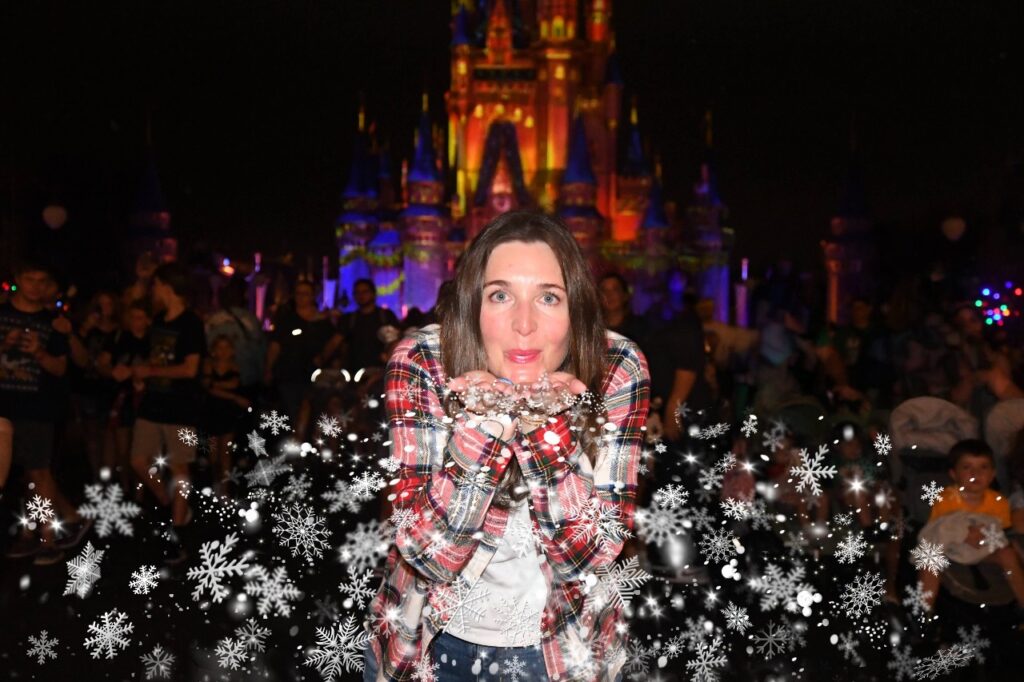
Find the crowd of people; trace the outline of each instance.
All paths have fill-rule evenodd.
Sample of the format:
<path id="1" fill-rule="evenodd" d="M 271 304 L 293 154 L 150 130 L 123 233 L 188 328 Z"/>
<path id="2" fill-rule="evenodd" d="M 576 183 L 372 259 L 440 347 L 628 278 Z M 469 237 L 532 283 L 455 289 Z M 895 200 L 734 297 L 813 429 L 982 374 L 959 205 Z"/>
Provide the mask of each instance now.
<path id="1" fill-rule="evenodd" d="M 719 322 L 711 302 L 687 296 L 681 308 L 634 313 L 628 279 L 613 271 L 599 278 L 600 305 L 606 327 L 636 342 L 647 358 L 652 380 L 647 440 L 675 445 L 655 460 L 641 484 L 640 505 L 661 485 L 677 480 L 685 446 L 708 424 L 733 423 L 731 450 L 742 461 L 754 461 L 759 444 L 739 434 L 739 425 L 751 414 L 779 429 L 763 468 L 738 467 L 724 477 L 721 499 L 753 499 L 762 482 L 771 484 L 771 504 L 789 511 L 803 530 L 844 515 L 874 544 L 888 600 L 899 605 L 909 559 L 907 496 L 916 496 L 893 466 L 878 467 L 872 444 L 888 436 L 893 412 L 918 397 L 938 398 L 975 421 L 971 442 L 953 449 L 951 463 L 934 468 L 937 480 L 947 476 L 946 506 L 917 521 L 919 526 L 953 509 L 992 514 L 1010 534 L 1024 532 L 1024 349 L 1007 330 L 986 326 L 974 305 L 916 287 L 899 287 L 886 299 L 852 299 L 841 326 L 826 322 L 819 290 L 784 267 L 773 272 L 753 296 L 749 329 Z M 404 320 L 377 304 L 374 282 L 360 279 L 353 288 L 354 312 L 320 309 L 315 283 L 299 279 L 266 324 L 252 313 L 245 280 L 237 276 L 220 288 L 210 311 L 191 308 L 192 274 L 184 266 L 141 258 L 134 281 L 122 290 L 98 290 L 84 307 L 68 310 L 54 272 L 41 262 L 22 262 L 0 307 L 0 488 L 6 498 L 39 496 L 52 502 L 61 525 L 21 523 L 17 536 L 6 538 L 6 556 L 51 565 L 84 540 L 91 525 L 65 497 L 56 460 L 80 451 L 89 479 L 111 478 L 140 503 L 148 496 L 176 530 L 190 525 L 193 515 L 183 491 L 192 484 L 197 460 L 196 442 L 180 436 L 183 430 L 201 432 L 208 440 L 206 474 L 219 492 L 230 493 L 235 440 L 244 434 L 255 412 L 273 408 L 288 416 L 297 440 L 312 438 L 319 415 L 334 415 L 355 430 L 375 428 L 371 416 L 359 417 L 367 396 L 382 393 L 384 367 L 393 348 L 412 331 L 442 319 L 442 311 L 410 311 Z M 790 470 L 799 463 L 799 450 L 826 443 L 838 474 L 818 497 L 796 492 Z M 1012 542 L 994 554 L 1018 605 L 1024 607 L 1019 546 Z M 630 541 L 624 551 L 641 555 L 648 566 L 667 559 L 650 556 L 640 542 Z M 165 561 L 173 565 L 187 558 L 183 544 L 171 541 Z M 924 571 L 920 579 L 933 605 L 940 585 Z M 962 472 L 968 461 L 991 469 L 992 475 Z M 986 541 L 974 526 L 970 540 L 978 547 Z"/>

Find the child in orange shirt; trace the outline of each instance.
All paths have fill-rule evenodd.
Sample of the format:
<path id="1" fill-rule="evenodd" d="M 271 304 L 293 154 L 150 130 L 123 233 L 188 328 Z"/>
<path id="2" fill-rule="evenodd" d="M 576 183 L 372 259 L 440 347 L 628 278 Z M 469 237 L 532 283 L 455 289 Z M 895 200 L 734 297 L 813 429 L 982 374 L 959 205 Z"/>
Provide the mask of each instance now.
<path id="1" fill-rule="evenodd" d="M 950 451 L 949 458 L 951 468 L 949 473 L 954 483 L 942 491 L 940 500 L 935 503 L 930 514 L 929 524 L 944 516 L 959 512 L 968 512 L 990 516 L 1003 529 L 1011 526 L 1010 505 L 1008 499 L 990 488 L 995 476 L 995 462 L 992 449 L 982 440 L 971 439 L 958 442 Z M 998 564 L 1004 571 L 1019 606 L 1024 608 L 1024 571 L 1018 558 L 1011 548 L 1005 545 L 989 554 L 983 561 Z M 918 577 L 925 592 L 931 594 L 927 599 L 929 607 L 933 606 L 938 592 L 940 576 L 927 570 L 919 570 Z M 975 547 L 982 546 L 983 534 L 980 526 L 971 524 L 964 542 Z"/>

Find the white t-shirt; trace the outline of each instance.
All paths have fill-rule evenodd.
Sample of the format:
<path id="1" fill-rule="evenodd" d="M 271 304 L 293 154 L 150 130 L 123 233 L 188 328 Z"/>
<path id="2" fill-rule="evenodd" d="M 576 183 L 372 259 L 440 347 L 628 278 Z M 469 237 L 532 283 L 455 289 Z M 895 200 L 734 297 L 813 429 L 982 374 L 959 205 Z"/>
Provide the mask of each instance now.
<path id="1" fill-rule="evenodd" d="M 527 503 L 524 499 L 519 505 L 511 510 L 507 526 L 494 555 L 474 587 L 474 591 L 478 590 L 487 594 L 478 602 L 484 606 L 482 617 L 478 620 L 467 619 L 465 632 L 452 632 L 456 637 L 475 644 L 497 647 L 521 647 L 539 643 L 541 616 L 548 594 L 548 586 L 539 564 L 546 559 L 537 550 Z"/>

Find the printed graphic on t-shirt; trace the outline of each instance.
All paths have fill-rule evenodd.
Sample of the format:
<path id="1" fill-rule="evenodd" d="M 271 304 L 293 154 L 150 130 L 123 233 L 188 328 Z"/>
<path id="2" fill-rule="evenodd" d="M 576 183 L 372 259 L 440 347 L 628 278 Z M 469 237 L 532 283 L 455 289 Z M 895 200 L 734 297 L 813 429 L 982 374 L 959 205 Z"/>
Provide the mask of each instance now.
<path id="1" fill-rule="evenodd" d="M 150 351 L 149 364 L 163 367 L 178 363 L 175 352 L 179 334 L 174 330 L 161 327 L 157 327 L 152 330 L 150 342 Z M 172 379 L 166 378 L 150 378 L 147 382 L 147 389 L 154 391 L 168 391 L 173 387 Z"/>
<path id="2" fill-rule="evenodd" d="M 0 351 L 0 391 L 7 391 L 23 393 L 38 393 L 41 389 L 42 369 L 39 363 L 30 355 L 21 351 L 19 344 Z M 12 332 L 23 335 L 27 330 L 38 335 L 40 347 L 46 348 L 53 330 L 51 326 L 26 317 L 0 313 L 0 339 L 6 340 Z"/>

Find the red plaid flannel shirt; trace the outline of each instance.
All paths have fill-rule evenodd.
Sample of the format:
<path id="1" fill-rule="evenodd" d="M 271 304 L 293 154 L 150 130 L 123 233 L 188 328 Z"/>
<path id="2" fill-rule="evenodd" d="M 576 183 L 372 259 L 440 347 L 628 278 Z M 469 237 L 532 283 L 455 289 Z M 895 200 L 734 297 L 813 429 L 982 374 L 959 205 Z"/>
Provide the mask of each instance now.
<path id="1" fill-rule="evenodd" d="M 648 409 L 650 380 L 646 360 L 635 344 L 615 333 L 608 332 L 607 370 L 602 390 L 608 427 L 594 468 L 571 432 L 568 415 L 560 415 L 553 422 L 503 443 L 472 423 L 448 418 L 441 404 L 445 384 L 437 326 L 431 326 L 400 342 L 388 363 L 386 374 L 386 405 L 392 442 L 391 453 L 400 465 L 390 496 L 396 509 L 407 508 L 417 511 L 413 525 L 399 529 L 386 563 L 384 580 L 370 607 L 371 645 L 382 680 L 409 680 L 433 638 L 445 628 L 451 612 L 452 584 L 459 580 L 468 591 L 475 583 L 495 553 L 510 512 L 490 505 L 496 488 L 513 456 L 517 458 L 529 487 L 531 516 L 547 560 L 540 565 L 550 587 L 542 618 L 541 646 L 551 680 L 613 680 L 625 660 L 621 608 L 611 604 L 585 609 L 585 578 L 616 560 L 624 539 L 593 533 L 586 518 L 572 512 L 585 504 L 615 515 L 624 528 L 633 529 L 638 464 Z"/>

